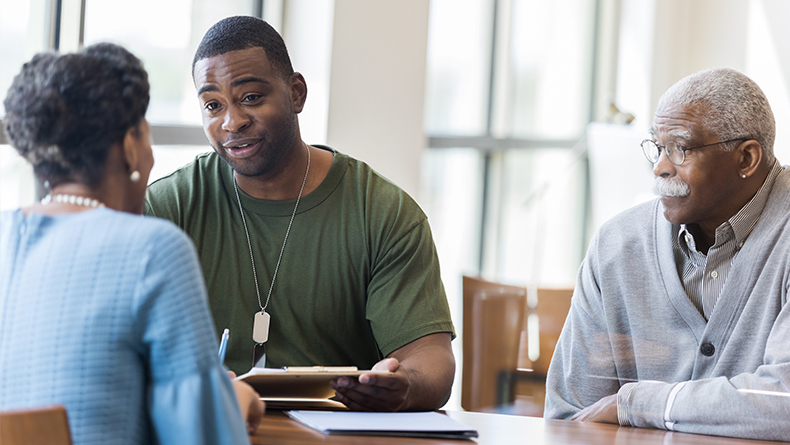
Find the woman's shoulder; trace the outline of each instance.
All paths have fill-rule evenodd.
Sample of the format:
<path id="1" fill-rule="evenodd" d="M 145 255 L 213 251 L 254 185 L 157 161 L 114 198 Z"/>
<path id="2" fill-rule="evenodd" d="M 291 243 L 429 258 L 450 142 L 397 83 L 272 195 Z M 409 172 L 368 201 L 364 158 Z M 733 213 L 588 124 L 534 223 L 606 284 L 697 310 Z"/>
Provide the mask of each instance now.
<path id="1" fill-rule="evenodd" d="M 121 212 L 114 213 L 125 213 L 121 216 L 126 219 L 126 223 L 136 228 L 148 238 L 158 243 L 173 243 L 191 245 L 191 240 L 182 229 L 169 220 L 150 216 L 137 215 Z"/>
<path id="2" fill-rule="evenodd" d="M 84 221 L 74 221 L 79 224 L 85 224 L 86 230 L 94 230 L 96 234 L 101 233 L 112 242 L 128 244 L 143 248 L 147 247 L 155 249 L 170 248 L 193 248 L 189 237 L 179 228 L 168 220 L 107 209 L 98 209 L 85 216 Z"/>

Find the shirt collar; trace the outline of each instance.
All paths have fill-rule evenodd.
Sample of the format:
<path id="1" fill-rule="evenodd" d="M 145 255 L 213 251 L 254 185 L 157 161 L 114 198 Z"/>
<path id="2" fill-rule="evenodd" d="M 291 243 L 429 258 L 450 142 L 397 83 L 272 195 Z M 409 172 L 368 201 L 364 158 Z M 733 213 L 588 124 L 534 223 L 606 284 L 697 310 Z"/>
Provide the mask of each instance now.
<path id="1" fill-rule="evenodd" d="M 779 160 L 775 160 L 772 169 L 761 187 L 755 195 L 738 213 L 728 220 L 735 234 L 736 241 L 741 245 L 749 235 L 759 219 L 763 211 L 773 185 L 775 181 L 782 169 L 778 161 Z"/>

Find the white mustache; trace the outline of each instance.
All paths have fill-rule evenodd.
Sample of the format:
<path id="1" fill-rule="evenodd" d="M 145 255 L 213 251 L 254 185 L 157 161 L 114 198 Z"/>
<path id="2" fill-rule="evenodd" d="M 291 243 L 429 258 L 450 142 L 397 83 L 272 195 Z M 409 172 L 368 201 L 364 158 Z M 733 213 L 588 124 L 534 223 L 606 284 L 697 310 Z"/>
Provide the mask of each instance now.
<path id="1" fill-rule="evenodd" d="M 656 195 L 663 197 L 684 197 L 690 195 L 690 188 L 686 182 L 679 178 L 665 178 L 660 176 L 655 178 L 652 188 L 652 192 Z"/>

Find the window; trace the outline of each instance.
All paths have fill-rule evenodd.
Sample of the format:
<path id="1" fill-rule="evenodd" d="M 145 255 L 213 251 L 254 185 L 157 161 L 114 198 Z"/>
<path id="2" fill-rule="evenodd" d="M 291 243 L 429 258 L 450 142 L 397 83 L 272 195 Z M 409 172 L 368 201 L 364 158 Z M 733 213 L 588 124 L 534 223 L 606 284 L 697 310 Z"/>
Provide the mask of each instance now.
<path id="1" fill-rule="evenodd" d="M 592 62 L 596 2 L 581 0 L 431 0 L 425 103 L 425 126 L 430 148 L 423 155 L 419 200 L 429 217 L 442 268 L 442 276 L 458 335 L 462 339 L 462 275 L 483 275 L 490 280 L 533 286 L 571 287 L 586 246 L 587 190 L 587 161 L 583 136 L 591 115 L 593 69 Z M 461 365 L 457 367 L 454 391 L 446 407 L 460 406 Z M 457 360 L 463 360 L 461 340 L 452 343 Z"/>
<path id="2" fill-rule="evenodd" d="M 20 70 L 23 64 L 35 54 L 49 47 L 48 18 L 50 17 L 49 2 L 42 0 L 0 0 L 0 36 L 0 58 L 3 62 L 0 66 L 0 102 L 4 101 L 7 92 L 15 76 Z M 4 137 L 0 134 L 0 210 L 12 209 L 31 203 L 35 198 L 35 182 L 33 178 L 32 168 L 25 160 L 21 158 L 11 146 L 3 144 Z M 1 117 L 5 112 L 3 107 Z"/>
<path id="3" fill-rule="evenodd" d="M 141 0 L 131 4 L 121 4 L 112 0 L 86 0 L 85 16 L 84 45 L 105 41 L 109 41 L 123 45 L 141 59 L 148 72 L 151 89 L 151 100 L 146 118 L 152 124 L 155 164 L 148 181 L 153 181 L 188 163 L 198 154 L 211 150 L 203 135 L 200 110 L 191 78 L 192 60 L 196 49 L 206 30 L 217 21 L 227 16 L 255 14 L 256 0 L 232 0 L 220 2 L 205 0 L 174 0 L 163 2 L 156 0 Z M 117 20 L 118 15 L 123 15 L 124 20 Z M 177 142 L 182 138 L 188 139 L 183 143 Z"/>
<path id="4" fill-rule="evenodd" d="M 595 3 L 582 0 L 541 1 L 533 0 L 432 0 L 426 86 L 425 125 L 430 147 L 423 160 L 423 184 L 420 196 L 437 237 L 445 284 L 451 299 L 460 297 L 460 275 L 483 273 L 493 280 L 538 285 L 572 285 L 584 250 L 585 236 L 587 168 L 583 139 L 586 126 L 591 119 Z M 457 199 L 457 187 L 437 186 L 434 177 L 447 177 L 447 167 L 464 168 L 466 199 Z M 469 240 L 476 248 L 458 252 L 457 239 Z M 456 224 L 466 218 L 478 219 L 474 225 Z M 443 232 L 454 234 L 443 241 Z"/>
<path id="5" fill-rule="evenodd" d="M 443 0 L 431 2 L 426 85 L 425 127 L 428 134 L 476 136 L 485 134 L 488 124 L 491 48 L 494 7 L 492 2 L 475 0 Z"/>
<path id="6" fill-rule="evenodd" d="M 0 98 L 4 98 L 14 76 L 34 54 L 48 49 L 69 51 L 104 40 L 122 45 L 141 58 L 148 72 L 151 89 L 151 100 L 147 114 L 153 132 L 155 165 L 148 180 L 153 181 L 187 163 L 197 154 L 210 150 L 203 134 L 200 112 L 191 78 L 191 64 L 195 49 L 206 30 L 218 20 L 231 15 L 261 15 L 268 11 L 274 15 L 281 14 L 281 1 L 266 2 L 266 11 L 261 0 L 231 0 L 220 2 L 205 0 L 177 0 L 167 1 L 143 0 L 130 4 L 107 0 L 87 0 L 83 2 L 73 2 L 38 0 L 0 0 L 0 39 L 3 43 L 0 47 Z M 0 136 L 0 209 L 10 209 L 31 204 L 36 198 L 36 186 L 31 167 L 8 145 L 2 145 L 4 137 Z"/>
<path id="7" fill-rule="evenodd" d="M 164 2 L 156 0 L 139 0 L 133 3 L 119 3 L 113 0 L 87 0 L 85 10 L 84 45 L 88 45 L 99 42 L 108 41 L 123 45 L 142 60 L 148 72 L 151 89 L 151 101 L 147 114 L 148 121 L 154 124 L 176 124 L 201 126 L 201 116 L 191 78 L 191 65 L 195 50 L 206 30 L 219 19 L 233 15 L 248 15 L 254 13 L 253 0 L 232 0 L 220 2 L 211 2 L 204 0 L 171 0 Z"/>

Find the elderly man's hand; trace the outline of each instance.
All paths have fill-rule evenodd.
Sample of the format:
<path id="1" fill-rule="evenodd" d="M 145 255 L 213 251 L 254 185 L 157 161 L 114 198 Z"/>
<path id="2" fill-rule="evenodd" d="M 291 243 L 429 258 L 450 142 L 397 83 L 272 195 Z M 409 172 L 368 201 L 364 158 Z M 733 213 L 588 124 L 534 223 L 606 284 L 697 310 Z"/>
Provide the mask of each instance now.
<path id="1" fill-rule="evenodd" d="M 619 424 L 617 410 L 617 393 L 609 396 L 604 397 L 594 404 L 585 408 L 574 415 L 571 420 L 590 422 L 606 423 Z"/>
<path id="2" fill-rule="evenodd" d="M 399 361 L 394 358 L 386 358 L 373 366 L 372 370 L 393 372 L 390 374 L 383 374 L 373 373 L 360 375 L 357 379 L 348 377 L 341 377 L 332 381 L 331 386 L 336 392 L 337 400 L 346 405 L 349 409 L 357 411 L 399 411 L 406 402 L 411 385 L 407 370 L 399 365 Z"/>

